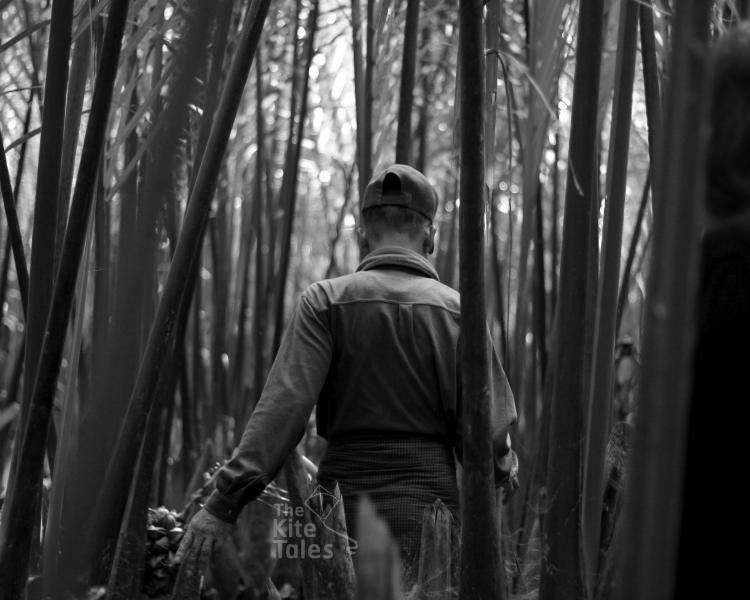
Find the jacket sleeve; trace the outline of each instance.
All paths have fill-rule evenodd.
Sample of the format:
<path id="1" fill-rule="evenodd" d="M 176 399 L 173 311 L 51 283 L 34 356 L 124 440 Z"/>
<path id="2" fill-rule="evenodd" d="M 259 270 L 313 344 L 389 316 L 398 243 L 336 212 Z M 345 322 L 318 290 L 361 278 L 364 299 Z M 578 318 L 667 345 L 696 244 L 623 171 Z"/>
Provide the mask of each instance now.
<path id="1" fill-rule="evenodd" d="M 304 293 L 280 344 L 279 350 L 271 368 L 261 397 L 247 424 L 239 444 L 232 457 L 218 472 L 215 491 L 210 495 L 205 507 L 213 515 L 227 522 L 234 522 L 245 505 L 259 496 L 280 470 L 289 454 L 300 441 L 327 375 L 332 355 L 332 341 L 328 320 L 328 310 L 317 302 L 309 287 Z"/>
<path id="2" fill-rule="evenodd" d="M 517 414 L 513 394 L 508 380 L 495 349 L 491 347 L 490 375 L 491 385 L 491 408 L 492 434 L 495 482 L 498 486 L 508 477 L 505 458 L 511 449 L 510 429 L 517 419 Z"/>
<path id="3" fill-rule="evenodd" d="M 501 485 L 508 477 L 508 466 L 509 462 L 505 459 L 511 450 L 510 429 L 516 421 L 517 416 L 513 393 L 496 351 L 490 342 L 488 333 L 488 351 L 490 355 L 490 415 L 493 459 L 494 481 L 496 486 Z M 457 378 L 456 421 L 457 425 L 456 440 L 456 453 L 458 460 L 462 462 L 462 423 L 463 419 L 462 408 L 462 394 L 460 352 L 457 352 Z"/>

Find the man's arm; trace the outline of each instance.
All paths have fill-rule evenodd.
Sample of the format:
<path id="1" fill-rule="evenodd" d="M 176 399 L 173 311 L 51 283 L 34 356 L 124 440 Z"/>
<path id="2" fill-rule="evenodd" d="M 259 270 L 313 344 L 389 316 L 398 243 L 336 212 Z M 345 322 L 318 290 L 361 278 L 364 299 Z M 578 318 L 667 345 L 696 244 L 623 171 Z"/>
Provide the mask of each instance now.
<path id="1" fill-rule="evenodd" d="M 513 393 L 496 351 L 490 342 L 488 333 L 488 350 L 490 354 L 490 414 L 493 458 L 494 478 L 496 486 L 505 486 L 509 491 L 513 491 L 517 485 L 516 475 L 518 466 L 517 459 L 511 448 L 510 429 L 516 421 L 517 417 Z M 457 458 L 462 462 L 462 398 L 461 398 L 460 355 L 456 365 L 458 370 L 457 377 L 457 408 L 456 421 L 457 425 L 456 440 L 456 450 Z"/>
<path id="2" fill-rule="evenodd" d="M 280 470 L 289 454 L 299 442 L 326 378 L 332 355 L 332 340 L 327 321 L 328 313 L 314 304 L 314 298 L 307 291 L 302 296 L 297 309 L 285 333 L 259 402 L 251 416 L 234 455 L 218 473 L 216 489 L 206 502 L 206 510 L 223 520 L 233 522 L 246 504 L 257 497 Z"/>
<path id="3" fill-rule="evenodd" d="M 491 347 L 491 361 L 490 365 L 491 373 L 491 412 L 494 460 L 493 461 L 496 486 L 503 485 L 510 494 L 518 487 L 517 479 L 518 461 L 511 447 L 510 429 L 517 419 L 517 415 L 513 393 L 496 351 Z"/>
<path id="4" fill-rule="evenodd" d="M 243 507 L 258 496 L 278 472 L 303 435 L 307 422 L 324 383 L 330 365 L 333 344 L 327 320 L 329 314 L 309 287 L 303 294 L 296 311 L 284 335 L 259 402 L 248 422 L 239 444 L 232 457 L 217 474 L 217 485 L 203 509 L 196 514 L 191 521 L 176 556 L 178 562 L 189 556 L 196 557 L 199 571 L 205 568 L 211 551 L 222 544 Z"/>

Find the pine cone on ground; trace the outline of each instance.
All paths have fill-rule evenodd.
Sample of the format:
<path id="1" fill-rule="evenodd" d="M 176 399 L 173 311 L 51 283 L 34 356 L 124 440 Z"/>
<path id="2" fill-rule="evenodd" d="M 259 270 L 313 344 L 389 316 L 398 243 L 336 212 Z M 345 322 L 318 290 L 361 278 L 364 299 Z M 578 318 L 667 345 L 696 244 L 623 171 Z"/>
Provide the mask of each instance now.
<path id="1" fill-rule="evenodd" d="M 181 515 L 162 506 L 156 509 L 148 508 L 146 551 L 146 560 L 142 590 L 147 598 L 165 598 L 169 596 L 173 587 L 178 567 L 175 563 L 175 556 L 184 534 L 183 523 Z"/>

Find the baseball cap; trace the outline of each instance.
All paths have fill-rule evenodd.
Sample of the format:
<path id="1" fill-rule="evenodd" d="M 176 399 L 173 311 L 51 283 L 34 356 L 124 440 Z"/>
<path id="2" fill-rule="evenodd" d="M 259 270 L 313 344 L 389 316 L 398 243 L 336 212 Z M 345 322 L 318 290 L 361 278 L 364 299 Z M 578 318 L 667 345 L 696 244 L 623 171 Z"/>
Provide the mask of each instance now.
<path id="1" fill-rule="evenodd" d="M 415 211 L 431 221 L 433 221 L 437 210 L 438 200 L 436 191 L 424 175 L 417 170 L 409 166 L 401 164 L 395 164 L 381 171 L 371 179 L 366 188 L 361 208 L 362 211 L 377 206 L 396 206 L 405 208 Z"/>

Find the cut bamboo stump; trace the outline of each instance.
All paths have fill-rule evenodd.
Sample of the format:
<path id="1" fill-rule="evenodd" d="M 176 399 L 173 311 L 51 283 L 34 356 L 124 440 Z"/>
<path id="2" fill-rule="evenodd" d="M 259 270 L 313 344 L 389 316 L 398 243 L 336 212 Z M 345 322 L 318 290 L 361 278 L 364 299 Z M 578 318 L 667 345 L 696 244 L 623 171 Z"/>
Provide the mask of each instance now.
<path id="1" fill-rule="evenodd" d="M 400 587 L 400 561 L 398 549 L 395 542 L 392 538 L 385 522 L 377 516 L 375 508 L 371 501 L 365 497 L 360 501 L 357 522 L 358 549 L 355 562 L 357 582 L 357 600 L 400 600 L 401 596 Z"/>
<path id="2" fill-rule="evenodd" d="M 354 600 L 356 587 L 354 570 L 347 532 L 343 501 L 337 484 L 332 493 L 327 493 L 320 487 L 308 501 L 306 508 L 311 521 L 315 526 L 317 546 L 323 552 L 322 556 L 316 559 L 308 554 L 305 560 L 312 560 L 317 579 L 318 597 L 322 600 Z"/>
<path id="3" fill-rule="evenodd" d="M 300 454 L 295 450 L 287 459 L 283 469 L 287 484 L 290 504 L 293 509 L 301 508 L 305 510 L 305 520 L 310 521 L 305 508 L 305 503 L 312 493 L 313 488 L 306 475 Z M 305 596 L 314 600 L 318 598 L 317 589 L 317 579 L 312 561 L 307 560 L 301 561 L 302 585 L 305 591 Z M 277 514 L 275 518 L 284 517 Z"/>
<path id="4" fill-rule="evenodd" d="M 246 587 L 254 591 L 255 596 L 260 596 L 261 590 L 266 588 L 268 578 L 273 569 L 275 562 L 271 555 L 273 520 L 277 516 L 275 507 L 266 502 L 253 502 L 248 506 L 240 517 L 240 535 L 244 536 L 241 546 L 245 549 L 242 559 L 243 565 L 248 578 L 245 582 Z"/>
<path id="5" fill-rule="evenodd" d="M 274 584 L 270 577 L 268 577 L 266 583 L 266 591 L 268 600 L 283 600 L 278 590 Z"/>
<path id="6" fill-rule="evenodd" d="M 332 490 L 326 490 L 319 486 L 313 487 L 304 465 L 303 458 L 295 451 L 288 459 L 284 470 L 288 485 L 291 504 L 296 517 L 301 508 L 303 537 L 295 542 L 305 545 L 299 548 L 305 593 L 305 597 L 314 600 L 354 600 L 356 587 L 354 570 L 347 531 L 343 502 L 338 485 Z"/>
<path id="7" fill-rule="evenodd" d="M 416 593 L 412 596 L 417 600 L 452 600 L 458 597 L 457 589 L 458 585 L 457 575 L 458 557 L 454 555 L 454 549 L 458 547 L 454 538 L 454 518 L 450 511 L 440 499 L 424 510 Z"/>

